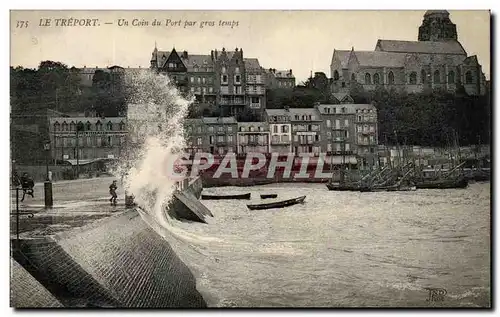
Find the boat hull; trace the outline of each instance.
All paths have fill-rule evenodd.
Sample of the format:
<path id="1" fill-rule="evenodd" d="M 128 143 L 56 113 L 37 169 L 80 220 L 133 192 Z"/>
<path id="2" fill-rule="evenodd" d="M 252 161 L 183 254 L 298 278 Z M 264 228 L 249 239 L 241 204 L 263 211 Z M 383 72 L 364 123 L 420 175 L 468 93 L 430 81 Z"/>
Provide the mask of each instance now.
<path id="1" fill-rule="evenodd" d="M 260 197 L 262 199 L 277 198 L 278 195 L 276 194 L 261 194 Z"/>
<path id="2" fill-rule="evenodd" d="M 357 185 L 346 185 L 348 184 L 341 185 L 337 185 L 328 183 L 327 185 L 326 183 L 327 188 L 332 191 L 359 191 L 360 189 L 361 188 Z"/>
<path id="3" fill-rule="evenodd" d="M 431 181 L 426 181 L 418 182 L 416 185 L 417 189 L 447 189 L 462 188 L 466 188 L 468 185 L 468 181 L 465 179 L 461 179 L 459 180 L 453 180 Z"/>
<path id="4" fill-rule="evenodd" d="M 247 207 L 251 210 L 261 210 L 265 209 L 282 208 L 290 206 L 301 203 L 305 200 L 306 196 L 302 196 L 300 197 L 283 201 L 264 204 L 251 205 L 247 205 Z"/>
<path id="5" fill-rule="evenodd" d="M 248 194 L 234 195 L 223 195 L 219 196 L 213 195 L 201 195 L 201 198 L 204 200 L 224 200 L 235 199 L 239 199 L 244 200 L 242 199 L 247 199 L 247 200 L 251 198 L 251 193 L 246 193 Z"/>

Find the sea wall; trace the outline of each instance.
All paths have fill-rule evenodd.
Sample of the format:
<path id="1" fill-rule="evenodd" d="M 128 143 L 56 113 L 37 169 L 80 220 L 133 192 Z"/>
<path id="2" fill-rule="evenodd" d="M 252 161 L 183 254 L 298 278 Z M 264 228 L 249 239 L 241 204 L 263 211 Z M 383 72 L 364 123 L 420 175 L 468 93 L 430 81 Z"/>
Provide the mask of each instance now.
<path id="1" fill-rule="evenodd" d="M 62 304 L 39 282 L 15 260 L 11 258 L 11 297 L 10 306 L 18 308 L 29 308 L 62 307 Z"/>
<path id="2" fill-rule="evenodd" d="M 109 217 L 80 228 L 76 228 L 54 236 L 38 239 L 22 240 L 20 248 L 14 251 L 13 257 L 55 297 L 63 306 L 76 307 L 104 307 L 169 308 L 206 307 L 206 303 L 196 289 L 196 282 L 190 270 L 176 255 L 168 243 L 147 224 L 142 219 L 134 209 L 120 215 Z M 19 283 L 14 279 L 11 283 Z"/>

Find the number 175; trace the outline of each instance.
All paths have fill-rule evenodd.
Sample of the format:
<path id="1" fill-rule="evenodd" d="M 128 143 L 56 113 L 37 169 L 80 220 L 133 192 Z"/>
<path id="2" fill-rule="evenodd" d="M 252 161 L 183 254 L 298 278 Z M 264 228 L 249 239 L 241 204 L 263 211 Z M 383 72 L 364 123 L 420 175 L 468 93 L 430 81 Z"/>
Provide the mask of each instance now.
<path id="1" fill-rule="evenodd" d="M 28 21 L 17 21 L 16 28 L 27 28 L 28 26 Z"/>

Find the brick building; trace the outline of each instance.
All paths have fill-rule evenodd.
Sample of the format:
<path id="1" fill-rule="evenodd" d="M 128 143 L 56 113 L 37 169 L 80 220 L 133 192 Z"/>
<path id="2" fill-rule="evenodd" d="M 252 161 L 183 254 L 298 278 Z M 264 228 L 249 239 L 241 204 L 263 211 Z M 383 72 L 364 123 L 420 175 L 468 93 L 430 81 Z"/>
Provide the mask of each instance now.
<path id="1" fill-rule="evenodd" d="M 426 89 L 439 89 L 453 92 L 462 85 L 469 95 L 481 95 L 485 93 L 485 77 L 476 56 L 468 56 L 465 50 L 459 41 L 455 25 L 451 22 L 448 12 L 443 10 L 432 10 L 425 13 L 423 22 L 419 29 L 418 41 L 378 40 L 375 47 L 374 51 L 356 51 L 354 47 L 350 50 L 334 50 L 331 63 L 332 92 L 347 92 L 361 87 L 365 90 L 373 90 L 379 87 L 404 91 L 409 93 L 420 92 Z"/>
<path id="2" fill-rule="evenodd" d="M 151 68 L 168 75 L 185 94 L 190 93 L 195 96 L 198 106 L 213 111 L 220 111 L 220 116 L 233 116 L 241 113 L 248 109 L 257 114 L 261 115 L 266 106 L 263 72 L 258 60 L 254 58 L 244 58 L 243 50 L 238 48 L 233 51 L 227 51 L 224 47 L 221 51 L 213 50 L 208 55 L 191 54 L 186 51 L 159 51 L 155 46 L 150 62 Z"/>

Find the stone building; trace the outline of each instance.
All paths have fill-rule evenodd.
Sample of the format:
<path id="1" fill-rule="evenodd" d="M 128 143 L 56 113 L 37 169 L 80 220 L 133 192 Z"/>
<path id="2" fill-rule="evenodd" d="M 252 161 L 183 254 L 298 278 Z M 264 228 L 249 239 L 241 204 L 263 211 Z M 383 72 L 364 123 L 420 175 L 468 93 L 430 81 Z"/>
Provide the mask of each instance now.
<path id="1" fill-rule="evenodd" d="M 317 156 L 321 151 L 321 139 L 322 141 L 321 133 L 323 132 L 321 128 L 323 122 L 319 111 L 315 108 L 291 108 L 286 112 L 288 112 L 291 124 L 292 138 L 292 151 L 297 155 L 300 153 L 313 153 Z"/>
<path id="2" fill-rule="evenodd" d="M 422 24 L 419 29 L 418 41 L 378 40 L 375 47 L 374 51 L 356 51 L 354 47 L 350 50 L 334 50 L 331 63 L 332 92 L 350 92 L 361 87 L 367 91 L 382 87 L 386 89 L 394 89 L 411 93 L 421 92 L 427 89 L 437 89 L 455 92 L 457 88 L 463 87 L 469 95 L 480 95 L 485 93 L 485 77 L 476 56 L 468 56 L 465 50 L 458 40 L 458 36 L 455 25 L 451 22 L 448 12 L 443 10 L 432 10 L 426 12 Z"/>
<path id="3" fill-rule="evenodd" d="M 244 58 L 243 50 L 238 48 L 233 51 L 226 51 L 225 47 L 221 51 L 212 50 L 209 55 L 191 54 L 186 51 L 176 51 L 174 47 L 171 51 L 160 51 L 155 47 L 153 51 L 150 63 L 151 67 L 161 73 L 166 73 L 177 85 L 183 92 L 194 95 L 198 106 L 220 112 L 221 116 L 233 116 L 243 112 L 248 109 L 260 116 L 265 106 L 265 93 L 263 73 L 258 60 L 254 58 Z"/>
<path id="4" fill-rule="evenodd" d="M 279 88 L 286 89 L 293 89 L 296 84 L 292 69 L 288 70 L 278 70 L 271 68 L 266 70 L 262 69 L 265 75 L 266 88 L 271 89 L 275 89 Z"/>
<path id="5" fill-rule="evenodd" d="M 193 154 L 197 152 L 202 152 L 221 155 L 231 152 L 236 153 L 238 124 L 234 117 L 204 117 L 200 119 L 185 119 L 186 143 L 186 149 L 189 153 Z"/>
<path id="6" fill-rule="evenodd" d="M 257 153 L 270 153 L 270 137 L 269 124 L 266 122 L 238 122 L 237 152 L 238 154 Z"/>
<path id="7" fill-rule="evenodd" d="M 377 137 L 378 129 L 376 108 L 370 104 L 338 104 L 330 105 L 323 104 L 315 106 L 320 114 L 324 124 L 324 130 L 323 134 L 326 136 L 321 144 L 323 151 L 337 157 L 347 155 L 346 162 L 357 163 L 360 165 L 368 166 L 376 164 L 377 147 L 378 141 Z M 337 163 L 340 160 L 336 159 Z"/>
<path id="8" fill-rule="evenodd" d="M 249 108 L 259 114 L 259 117 L 261 117 L 264 109 L 266 109 L 266 94 L 264 73 L 259 63 L 258 59 L 254 58 L 245 58 L 244 60 L 246 75 L 246 87 L 245 91 L 248 99 Z"/>
<path id="9" fill-rule="evenodd" d="M 100 159 L 104 158 L 115 159 L 125 154 L 125 150 L 127 132 L 126 121 L 126 117 L 111 117 L 107 118 L 93 117 L 53 117 L 49 119 L 49 133 L 52 146 L 51 147 L 52 158 L 59 160 L 71 160 L 78 159 L 83 160 Z"/>
<path id="10" fill-rule="evenodd" d="M 269 124 L 270 136 L 271 139 L 270 144 L 270 149 L 271 153 L 279 153 L 286 154 L 292 152 L 291 144 L 292 140 L 291 125 L 289 114 L 287 109 L 266 109 L 264 116 L 264 121 Z"/>

